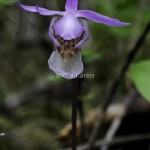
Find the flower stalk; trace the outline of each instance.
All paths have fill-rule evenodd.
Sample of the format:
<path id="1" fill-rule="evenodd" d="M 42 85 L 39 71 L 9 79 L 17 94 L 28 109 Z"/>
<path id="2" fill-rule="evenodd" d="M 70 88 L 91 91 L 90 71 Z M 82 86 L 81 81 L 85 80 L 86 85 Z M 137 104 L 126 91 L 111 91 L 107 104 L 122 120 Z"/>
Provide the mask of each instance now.
<path id="1" fill-rule="evenodd" d="M 72 150 L 76 150 L 77 148 L 77 114 L 78 100 L 78 78 L 77 78 L 73 80 L 73 85 L 74 91 L 73 89 L 74 97 L 72 99 Z"/>

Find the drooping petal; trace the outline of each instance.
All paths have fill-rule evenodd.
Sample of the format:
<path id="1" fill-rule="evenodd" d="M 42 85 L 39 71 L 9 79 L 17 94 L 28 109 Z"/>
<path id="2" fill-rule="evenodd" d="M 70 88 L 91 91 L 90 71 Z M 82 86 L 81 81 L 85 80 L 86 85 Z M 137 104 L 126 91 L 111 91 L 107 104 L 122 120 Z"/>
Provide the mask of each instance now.
<path id="1" fill-rule="evenodd" d="M 89 31 L 87 22 L 85 20 L 81 19 L 80 21 L 81 21 L 83 28 L 84 35 L 82 40 L 78 43 L 77 43 L 75 47 L 79 49 L 80 49 L 85 42 L 89 39 Z"/>
<path id="2" fill-rule="evenodd" d="M 55 29 L 56 33 L 62 37 L 66 40 L 70 40 L 76 38 L 81 36 L 79 35 L 81 35 L 83 31 L 81 22 L 79 22 L 79 20 L 72 14 L 66 14 L 66 15 L 61 18 L 61 19 L 57 21 L 55 25 Z"/>
<path id="3" fill-rule="evenodd" d="M 102 23 L 109 26 L 126 26 L 131 24 L 129 23 L 120 22 L 119 20 L 110 18 L 108 17 L 95 12 L 87 10 L 79 10 L 78 12 L 77 10 L 76 16 L 79 17 L 84 17 L 98 23 Z"/>
<path id="4" fill-rule="evenodd" d="M 53 42 L 56 47 L 60 47 L 60 44 L 54 36 L 54 32 L 53 28 L 55 24 L 58 19 L 58 17 L 54 17 L 51 21 L 49 28 L 49 36 L 50 38 Z"/>
<path id="5" fill-rule="evenodd" d="M 77 52 L 74 57 L 69 60 L 65 61 L 67 60 L 62 59 L 62 58 L 58 52 L 59 51 L 53 51 L 51 55 L 49 61 L 48 59 L 49 68 L 52 70 L 58 75 L 65 78 L 70 79 L 76 78 L 81 72 L 82 74 L 83 68 L 83 63 L 82 63 L 80 51 Z"/>
<path id="6" fill-rule="evenodd" d="M 66 3 L 65 7 L 66 11 L 68 11 L 73 12 L 77 10 L 78 4 L 78 0 L 67 0 Z"/>
<path id="7" fill-rule="evenodd" d="M 48 16 L 57 14 L 58 15 L 63 15 L 63 12 L 58 11 L 54 11 L 50 10 L 37 6 L 32 6 L 24 5 L 20 3 L 19 2 L 20 7 L 25 10 L 31 12 L 37 12 L 42 15 Z"/>

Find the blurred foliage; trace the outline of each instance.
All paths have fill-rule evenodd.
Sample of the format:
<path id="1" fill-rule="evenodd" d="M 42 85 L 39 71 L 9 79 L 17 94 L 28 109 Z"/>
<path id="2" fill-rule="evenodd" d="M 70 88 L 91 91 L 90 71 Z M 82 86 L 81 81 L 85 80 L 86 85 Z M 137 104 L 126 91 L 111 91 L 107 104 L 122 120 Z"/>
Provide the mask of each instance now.
<path id="1" fill-rule="evenodd" d="M 14 0 L 6 0 L 8 1 L 4 0 L 0 0 L 0 5 L 5 5 L 12 4 L 16 1 Z"/>
<path id="2" fill-rule="evenodd" d="M 6 137 L 0 137 L 1 146 L 0 147 L 1 150 L 39 150 L 58 149 L 63 147 L 57 139 L 57 134 L 62 127 L 70 121 L 71 113 L 71 101 L 73 97 L 72 86 L 72 81 L 60 78 L 50 71 L 48 67 L 47 61 L 53 49 L 53 45 L 51 41 L 48 37 L 48 28 L 51 18 L 52 17 L 44 17 L 34 13 L 26 12 L 20 9 L 15 0 L 0 0 L 0 73 L 0 106 L 1 110 L 0 119 L 0 132 L 6 132 Z M 109 27 L 102 24 L 97 24 L 88 20 L 90 32 L 90 38 L 89 40 L 82 49 L 84 66 L 84 73 L 94 74 L 94 78 L 86 78 L 82 80 L 81 85 L 82 88 L 80 98 L 82 98 L 84 103 L 86 112 L 92 107 L 96 107 L 105 100 L 112 83 L 118 74 L 120 67 L 124 61 L 128 52 L 132 47 L 143 30 L 150 17 L 150 4 L 149 0 L 102 0 L 88 0 L 85 4 L 85 0 L 79 0 L 79 9 L 90 9 L 113 18 L 116 18 L 124 22 L 130 22 L 132 26 L 124 27 Z M 18 94 L 26 90 L 35 83 L 41 80 L 42 78 L 50 85 L 43 91 L 39 92 L 39 94 L 24 97 L 24 101 L 15 108 L 5 110 L 3 106 L 7 105 L 4 103 L 12 93 Z M 53 9 L 64 10 L 65 0 L 45 0 L 41 1 L 38 1 L 43 7 Z M 150 45 L 150 35 L 135 60 L 146 59 L 150 57 L 150 53 L 149 49 Z M 144 70 L 148 66 L 143 66 L 139 67 L 135 65 L 135 70 L 132 70 L 134 66 L 131 68 L 132 74 L 136 72 L 145 80 L 147 86 L 149 84 L 148 79 L 144 78 Z M 118 94 L 124 95 L 126 91 L 121 89 Z M 142 83 L 139 88 L 145 88 Z M 148 93 L 148 88 L 143 91 Z M 24 1 L 29 3 L 34 1 Z"/>
<path id="3" fill-rule="evenodd" d="M 131 78 L 133 81 L 136 87 L 141 94 L 146 100 L 150 101 L 150 84 L 149 80 L 150 76 L 150 60 L 143 60 L 145 61 L 141 61 L 133 64 L 131 67 L 129 72 L 131 76 Z"/>

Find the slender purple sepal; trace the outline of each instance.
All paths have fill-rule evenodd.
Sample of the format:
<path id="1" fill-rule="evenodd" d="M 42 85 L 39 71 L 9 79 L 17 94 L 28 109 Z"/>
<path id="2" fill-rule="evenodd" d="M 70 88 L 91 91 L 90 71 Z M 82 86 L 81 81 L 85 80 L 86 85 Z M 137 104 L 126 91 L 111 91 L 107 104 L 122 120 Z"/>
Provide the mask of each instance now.
<path id="1" fill-rule="evenodd" d="M 66 11 L 68 11 L 72 12 L 77 10 L 78 4 L 78 0 L 67 0 L 66 3 L 65 7 Z"/>
<path id="2" fill-rule="evenodd" d="M 30 6 L 24 5 L 18 2 L 18 3 L 22 9 L 23 9 L 30 12 L 38 12 L 36 6 Z"/>
<path id="3" fill-rule="evenodd" d="M 63 15 L 63 12 L 58 11 L 50 10 L 40 7 L 37 5 L 36 8 L 37 12 L 41 15 L 47 16 L 56 15 Z"/>
<path id="4" fill-rule="evenodd" d="M 98 23 L 102 23 L 109 26 L 126 26 L 131 24 L 129 23 L 120 22 L 119 20 L 110 18 L 108 17 L 95 12 L 87 10 L 78 10 L 76 14 L 77 17 L 84 17 Z"/>
<path id="5" fill-rule="evenodd" d="M 42 15 L 48 16 L 55 15 L 63 15 L 63 12 L 50 10 L 37 6 L 32 6 L 24 5 L 20 3 L 19 2 L 20 7 L 25 10 L 31 12 L 37 12 Z"/>

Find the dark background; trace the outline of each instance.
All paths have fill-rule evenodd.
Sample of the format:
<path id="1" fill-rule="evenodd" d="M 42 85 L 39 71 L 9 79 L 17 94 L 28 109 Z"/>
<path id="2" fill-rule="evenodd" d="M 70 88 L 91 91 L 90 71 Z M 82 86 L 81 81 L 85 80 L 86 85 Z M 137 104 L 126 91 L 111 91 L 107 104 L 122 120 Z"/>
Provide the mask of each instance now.
<path id="1" fill-rule="evenodd" d="M 62 148 L 64 144 L 57 139 L 58 135 L 63 126 L 70 122 L 71 116 L 71 102 L 73 95 L 72 81 L 56 77 L 56 75 L 48 68 L 48 60 L 53 50 L 53 44 L 48 37 L 48 29 L 52 17 L 46 17 L 33 13 L 22 10 L 14 0 L 0 0 L 0 133 L 5 133 L 5 136 L 0 136 L 0 150 L 53 150 Z M 134 47 L 136 41 L 144 29 L 146 24 L 150 18 L 150 0 L 79 0 L 79 9 L 89 9 L 110 17 L 118 19 L 124 22 L 130 22 L 132 26 L 122 27 L 109 27 L 102 24 L 98 24 L 91 21 L 88 21 L 90 33 L 90 38 L 82 49 L 82 56 L 84 64 L 84 70 L 83 74 L 94 74 L 94 78 L 88 78 L 82 79 L 81 84 L 80 98 L 83 100 L 85 111 L 86 113 L 95 108 L 103 102 L 107 96 L 109 90 L 112 83 L 118 74 L 120 68 L 124 62 L 128 53 L 132 47 Z M 65 0 L 53 0 L 33 1 L 30 0 L 26 1 L 20 1 L 25 4 L 40 4 L 40 6 L 53 10 L 64 10 Z M 150 57 L 150 34 L 134 60 L 135 61 L 146 59 Z M 126 77 L 122 82 L 121 87 L 116 95 L 116 99 L 123 96 L 127 95 L 129 86 L 132 84 L 129 76 L 127 74 Z"/>

